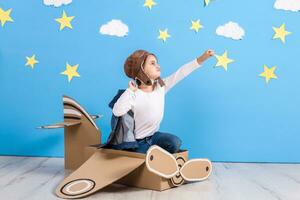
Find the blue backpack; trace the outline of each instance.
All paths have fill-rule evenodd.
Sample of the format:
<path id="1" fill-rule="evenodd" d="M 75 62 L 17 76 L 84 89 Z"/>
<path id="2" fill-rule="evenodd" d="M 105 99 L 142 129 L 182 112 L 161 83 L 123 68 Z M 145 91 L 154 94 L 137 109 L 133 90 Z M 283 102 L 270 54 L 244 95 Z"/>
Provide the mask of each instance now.
<path id="1" fill-rule="evenodd" d="M 111 122 L 111 132 L 107 141 L 102 147 L 107 148 L 111 148 L 120 150 L 127 149 L 133 149 L 138 147 L 138 144 L 135 138 L 134 129 L 135 129 L 134 114 L 132 110 L 130 110 L 125 114 L 123 115 L 118 117 L 113 114 L 112 113 Z M 109 106 L 112 110 L 115 103 L 116 103 L 119 98 L 125 91 L 124 89 L 120 89 L 113 99 L 110 101 Z"/>

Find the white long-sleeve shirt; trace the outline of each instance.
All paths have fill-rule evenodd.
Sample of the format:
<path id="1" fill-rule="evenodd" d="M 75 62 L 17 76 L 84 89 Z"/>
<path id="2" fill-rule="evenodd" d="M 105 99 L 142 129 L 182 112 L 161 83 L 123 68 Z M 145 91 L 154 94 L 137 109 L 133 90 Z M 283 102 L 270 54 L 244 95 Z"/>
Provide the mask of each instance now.
<path id="1" fill-rule="evenodd" d="M 197 59 L 194 60 L 180 67 L 179 69 L 169 76 L 163 79 L 165 86 L 161 87 L 158 83 L 152 92 L 145 92 L 139 89 L 134 92 L 128 88 L 125 91 L 119 98 L 113 107 L 113 114 L 116 116 L 121 116 L 127 113 L 131 108 L 134 113 L 135 127 L 135 131 L 134 129 L 136 139 L 141 139 L 152 135 L 159 130 L 160 124 L 163 118 L 164 112 L 165 94 L 174 86 L 181 80 L 187 76 L 196 69 L 203 65 L 198 65 Z"/>

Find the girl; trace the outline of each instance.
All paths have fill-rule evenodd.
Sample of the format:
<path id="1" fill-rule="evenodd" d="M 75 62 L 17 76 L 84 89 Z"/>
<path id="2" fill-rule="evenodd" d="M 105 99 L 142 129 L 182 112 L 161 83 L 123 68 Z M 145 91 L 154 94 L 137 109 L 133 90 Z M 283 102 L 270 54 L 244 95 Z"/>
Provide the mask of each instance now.
<path id="1" fill-rule="evenodd" d="M 159 131 L 160 124 L 163 118 L 164 110 L 165 94 L 180 81 L 202 65 L 205 60 L 214 55 L 214 51 L 210 50 L 205 51 L 202 55 L 181 67 L 175 72 L 169 76 L 163 79 L 159 78 L 161 74 L 160 70 L 160 66 L 155 55 L 144 50 L 137 50 L 126 59 L 124 66 L 124 70 L 127 76 L 135 81 L 129 81 L 128 87 L 122 95 L 117 100 L 113 107 L 113 114 L 118 117 L 123 115 L 130 110 L 132 110 L 134 114 L 135 127 L 134 131 L 136 140 L 138 143 L 138 148 L 132 150 L 141 153 L 146 153 L 151 145 L 157 145 L 171 153 L 175 153 L 179 151 L 182 142 L 178 137 L 172 134 Z"/>

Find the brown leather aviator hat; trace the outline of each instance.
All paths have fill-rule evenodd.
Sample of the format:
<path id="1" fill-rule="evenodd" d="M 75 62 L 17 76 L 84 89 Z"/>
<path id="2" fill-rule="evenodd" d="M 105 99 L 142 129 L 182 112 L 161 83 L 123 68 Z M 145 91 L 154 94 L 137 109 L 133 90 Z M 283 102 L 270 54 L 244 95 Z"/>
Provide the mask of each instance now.
<path id="1" fill-rule="evenodd" d="M 148 76 L 144 71 L 144 70 L 143 66 L 146 60 L 147 56 L 152 55 L 156 57 L 153 53 L 148 52 L 144 50 L 137 50 L 131 54 L 126 60 L 124 66 L 124 70 L 127 76 L 132 79 L 137 80 L 138 85 L 142 84 L 141 83 L 141 82 L 145 84 L 150 86 L 156 82 L 152 83 L 151 79 Z M 165 85 L 163 81 L 159 76 L 155 81 L 158 81 L 161 87 Z"/>

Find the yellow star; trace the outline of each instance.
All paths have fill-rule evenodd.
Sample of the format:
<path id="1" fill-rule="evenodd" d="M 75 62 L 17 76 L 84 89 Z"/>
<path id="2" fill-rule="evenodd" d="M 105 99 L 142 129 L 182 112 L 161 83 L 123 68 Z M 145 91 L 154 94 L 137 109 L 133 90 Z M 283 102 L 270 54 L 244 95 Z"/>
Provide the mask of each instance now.
<path id="1" fill-rule="evenodd" d="M 12 10 L 13 9 L 9 9 L 5 11 L 0 7 L 0 19 L 2 27 L 4 26 L 4 25 L 7 21 L 9 22 L 13 22 L 13 20 L 10 16 L 10 14 Z"/>
<path id="2" fill-rule="evenodd" d="M 274 72 L 276 68 L 276 66 L 271 67 L 273 68 L 268 68 L 265 64 L 264 67 L 264 73 L 263 71 L 260 75 L 259 73 L 259 76 L 264 77 L 265 77 L 266 83 L 268 83 L 271 78 L 277 79 L 277 77 L 274 73 Z"/>
<path id="3" fill-rule="evenodd" d="M 227 65 L 232 62 L 235 60 L 233 60 L 228 58 L 227 56 L 227 52 L 226 50 L 222 56 L 216 55 L 216 57 L 218 61 L 216 65 L 216 67 L 221 66 L 227 71 Z"/>
<path id="4" fill-rule="evenodd" d="M 148 7 L 151 11 L 152 7 L 152 6 L 157 5 L 155 4 L 157 3 L 152 0 L 145 0 L 144 7 Z"/>
<path id="5" fill-rule="evenodd" d="M 165 42 L 167 38 L 172 37 L 168 34 L 168 30 L 167 29 L 163 30 L 165 31 L 159 30 L 160 35 L 159 35 L 158 39 L 161 39 Z"/>
<path id="6" fill-rule="evenodd" d="M 60 22 L 60 30 L 65 29 L 63 28 L 67 27 L 72 29 L 71 21 L 73 20 L 74 16 L 69 16 L 69 18 L 64 10 L 63 13 L 63 14 L 61 18 L 58 18 L 54 20 L 57 21 L 59 24 Z"/>
<path id="7" fill-rule="evenodd" d="M 204 5 L 207 6 L 209 5 L 210 1 L 211 0 L 204 0 Z"/>
<path id="8" fill-rule="evenodd" d="M 38 63 L 40 63 L 35 59 L 35 55 L 30 56 L 32 57 L 26 57 L 27 61 L 25 65 L 26 66 L 30 65 L 33 70 L 35 64 Z"/>
<path id="9" fill-rule="evenodd" d="M 200 20 L 196 20 L 198 21 L 192 21 L 192 26 L 189 28 L 196 31 L 194 32 L 196 32 L 200 31 L 198 30 L 204 27 L 200 24 Z"/>
<path id="10" fill-rule="evenodd" d="M 284 44 L 285 42 L 285 38 L 286 36 L 291 34 L 291 32 L 285 30 L 285 24 L 283 23 L 279 28 L 275 27 L 272 27 L 275 32 L 274 37 L 273 35 L 273 39 L 275 39 L 280 38 L 280 39 Z"/>
<path id="11" fill-rule="evenodd" d="M 79 65 L 79 64 L 72 66 L 67 63 L 66 64 L 66 69 L 63 73 L 62 71 L 61 74 L 69 76 L 68 77 L 68 81 L 70 82 L 72 80 L 73 76 L 80 77 L 80 76 L 77 71 L 76 71 Z"/>

